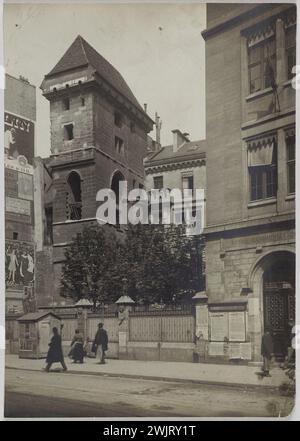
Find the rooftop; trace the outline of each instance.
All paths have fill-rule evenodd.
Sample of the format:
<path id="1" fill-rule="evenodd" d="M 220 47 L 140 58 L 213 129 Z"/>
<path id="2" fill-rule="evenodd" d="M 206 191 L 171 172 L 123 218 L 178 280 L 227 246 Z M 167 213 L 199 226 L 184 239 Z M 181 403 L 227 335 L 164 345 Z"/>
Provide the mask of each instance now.
<path id="1" fill-rule="evenodd" d="M 174 160 L 179 161 L 190 159 L 206 158 L 206 140 L 200 140 L 198 141 L 185 142 L 175 153 L 173 149 L 173 145 L 168 145 L 161 148 L 161 149 L 149 156 L 145 162 L 145 167 L 168 162 L 168 163 L 174 161 Z"/>
<path id="2" fill-rule="evenodd" d="M 95 69 L 99 76 L 106 81 L 121 94 L 131 102 L 137 108 L 144 113 L 144 109 L 141 107 L 130 88 L 127 84 L 124 79 L 118 71 L 84 39 L 79 34 L 74 41 L 51 71 L 45 76 L 45 79 L 76 69 L 80 67 L 90 66 Z"/>

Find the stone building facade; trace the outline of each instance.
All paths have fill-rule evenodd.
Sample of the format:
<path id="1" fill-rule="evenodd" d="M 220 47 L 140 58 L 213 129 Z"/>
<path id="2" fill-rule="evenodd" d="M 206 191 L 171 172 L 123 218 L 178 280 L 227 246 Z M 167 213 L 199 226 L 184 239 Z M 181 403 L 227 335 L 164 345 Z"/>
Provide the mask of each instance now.
<path id="1" fill-rule="evenodd" d="M 190 141 L 188 135 L 177 129 L 173 131 L 173 144 L 161 147 L 160 145 L 155 151 L 150 154 L 144 162 L 145 174 L 145 184 L 146 190 L 156 189 L 160 190 L 167 189 L 169 190 L 178 189 L 184 192 L 185 189 L 193 191 L 193 196 L 190 201 L 186 199 L 184 204 L 177 207 L 175 203 L 171 200 L 172 205 L 171 220 L 174 221 L 175 211 L 183 210 L 185 206 L 190 206 L 194 216 L 196 206 L 195 189 L 199 189 L 202 193 L 200 204 L 198 200 L 198 208 L 203 209 L 203 216 L 201 216 L 202 228 L 204 228 L 205 216 L 206 171 L 206 140 Z M 190 237 L 197 249 L 197 258 L 198 288 L 200 291 L 205 285 L 205 247 L 203 235 L 193 234 L 187 225 L 185 231 Z M 187 219 L 182 218 L 184 223 Z"/>
<path id="2" fill-rule="evenodd" d="M 6 312 L 11 313 L 23 312 L 25 296 L 32 299 L 34 304 L 34 272 L 35 258 L 34 235 L 34 166 L 33 161 L 34 153 L 36 110 L 36 88 L 26 79 L 22 77 L 18 78 L 6 74 L 5 82 L 6 82 L 4 101 L 4 155 L 5 177 L 5 273 L 6 295 Z"/>
<path id="3" fill-rule="evenodd" d="M 198 314 L 199 329 L 208 343 L 208 358 L 218 360 L 240 359 L 257 361 L 261 359 L 260 351 L 261 337 L 265 329 L 270 329 L 273 335 L 275 356 L 279 360 L 285 356 L 290 342 L 291 329 L 295 318 L 295 91 L 292 86 L 292 67 L 295 63 L 295 53 L 296 11 L 295 6 L 287 4 L 207 4 L 207 29 L 202 33 L 206 43 L 206 81 L 207 141 L 206 269 L 207 291 L 198 296 L 199 305 Z"/>
<path id="4" fill-rule="evenodd" d="M 47 207 L 48 224 L 52 229 L 51 235 L 53 242 L 47 249 L 48 256 L 43 257 L 52 264 L 54 286 L 51 293 L 44 293 L 45 297 L 52 298 L 55 303 L 60 303 L 60 282 L 65 248 L 77 232 L 87 225 L 96 224 L 96 214 L 97 208 L 96 193 L 102 188 L 111 188 L 117 192 L 119 181 L 127 181 L 129 190 L 144 184 L 143 160 L 147 153 L 147 134 L 152 130 L 153 122 L 141 106 L 119 72 L 79 35 L 53 69 L 45 76 L 41 86 L 43 94 L 50 104 L 51 134 L 51 155 L 41 169 L 41 180 L 43 175 L 51 176 L 50 197 L 51 201 Z M 46 251 L 45 244 L 41 244 L 41 252 Z M 45 236 L 41 233 L 40 240 Z"/>

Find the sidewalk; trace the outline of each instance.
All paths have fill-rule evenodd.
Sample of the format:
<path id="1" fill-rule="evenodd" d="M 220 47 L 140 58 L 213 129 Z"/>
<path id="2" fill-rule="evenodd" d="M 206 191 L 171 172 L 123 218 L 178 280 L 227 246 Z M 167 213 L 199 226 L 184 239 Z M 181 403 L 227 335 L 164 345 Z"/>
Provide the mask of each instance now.
<path id="1" fill-rule="evenodd" d="M 222 385 L 243 387 L 247 386 L 252 387 L 267 387 L 278 388 L 283 382 L 287 382 L 288 378 L 283 370 L 277 367 L 271 369 L 271 377 L 262 377 L 258 375 L 260 368 L 256 366 L 245 366 L 229 365 L 174 362 L 123 360 L 109 359 L 105 365 L 99 365 L 95 359 L 86 358 L 84 364 L 73 364 L 66 358 L 69 373 L 92 375 L 101 375 L 121 377 L 150 379 L 155 380 L 194 382 L 200 384 Z M 7 354 L 5 362 L 6 368 L 39 371 L 46 365 L 44 360 L 19 359 L 17 355 Z M 53 369 L 60 367 L 60 364 L 54 364 Z"/>

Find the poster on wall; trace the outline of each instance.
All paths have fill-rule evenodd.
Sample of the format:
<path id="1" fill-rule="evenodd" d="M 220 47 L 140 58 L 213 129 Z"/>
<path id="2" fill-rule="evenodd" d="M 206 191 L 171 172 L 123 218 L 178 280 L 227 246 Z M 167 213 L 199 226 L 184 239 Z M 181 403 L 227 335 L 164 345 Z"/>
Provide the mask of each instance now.
<path id="1" fill-rule="evenodd" d="M 227 313 L 212 313 L 211 311 L 210 316 L 210 325 L 211 341 L 224 341 L 225 338 L 228 338 L 228 320 Z"/>
<path id="2" fill-rule="evenodd" d="M 33 244 L 23 242 L 11 241 L 6 241 L 5 248 L 5 272 L 6 288 L 22 289 L 26 286 L 31 286 L 33 282 L 34 278 L 34 248 Z"/>
<path id="3" fill-rule="evenodd" d="M 244 311 L 237 311 L 235 312 L 229 312 L 229 341 L 244 342 L 246 339 L 245 319 L 245 315 Z"/>
<path id="4" fill-rule="evenodd" d="M 34 150 L 34 123 L 31 121 L 21 117 L 5 112 L 4 115 L 4 148 L 5 156 L 10 159 L 16 159 L 20 156 L 25 157 L 29 164 L 33 164 Z"/>
<path id="5" fill-rule="evenodd" d="M 29 285 L 31 286 L 25 286 L 24 288 L 24 292 L 22 301 L 23 309 L 24 314 L 31 312 L 36 312 L 37 310 L 37 304 L 35 296 L 33 284 Z"/>
<path id="6" fill-rule="evenodd" d="M 31 206 L 30 201 L 25 200 L 17 198 L 7 197 L 6 196 L 5 203 L 6 201 L 5 207 L 6 211 L 28 216 L 32 215 L 31 214 Z"/>
<path id="7" fill-rule="evenodd" d="M 29 174 L 18 172 L 18 197 L 23 199 L 32 200 L 33 200 L 33 176 Z"/>

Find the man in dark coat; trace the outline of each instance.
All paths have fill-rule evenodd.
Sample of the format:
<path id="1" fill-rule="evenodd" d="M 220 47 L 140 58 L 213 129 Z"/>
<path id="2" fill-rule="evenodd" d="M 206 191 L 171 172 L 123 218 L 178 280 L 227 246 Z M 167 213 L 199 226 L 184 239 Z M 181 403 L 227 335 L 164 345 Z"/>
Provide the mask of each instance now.
<path id="1" fill-rule="evenodd" d="M 56 327 L 53 327 L 52 332 L 53 330 L 53 336 L 49 344 L 49 348 L 46 360 L 47 365 L 46 366 L 45 371 L 49 372 L 51 365 L 56 362 L 60 362 L 65 372 L 67 369 L 64 359 L 62 347 L 61 337 Z"/>
<path id="2" fill-rule="evenodd" d="M 273 352 L 273 340 L 270 331 L 271 330 L 267 328 L 264 333 L 262 337 L 261 346 L 261 354 L 263 357 L 263 368 L 262 368 L 264 376 L 270 377 L 271 376 L 269 373 L 271 360 Z"/>
<path id="3" fill-rule="evenodd" d="M 95 336 L 94 342 L 93 345 L 93 352 L 95 352 L 97 356 L 98 355 L 100 360 L 99 364 L 105 364 L 105 351 L 107 351 L 108 347 L 108 336 L 106 331 L 103 327 L 103 323 L 99 323 L 98 326 L 98 330 Z"/>

